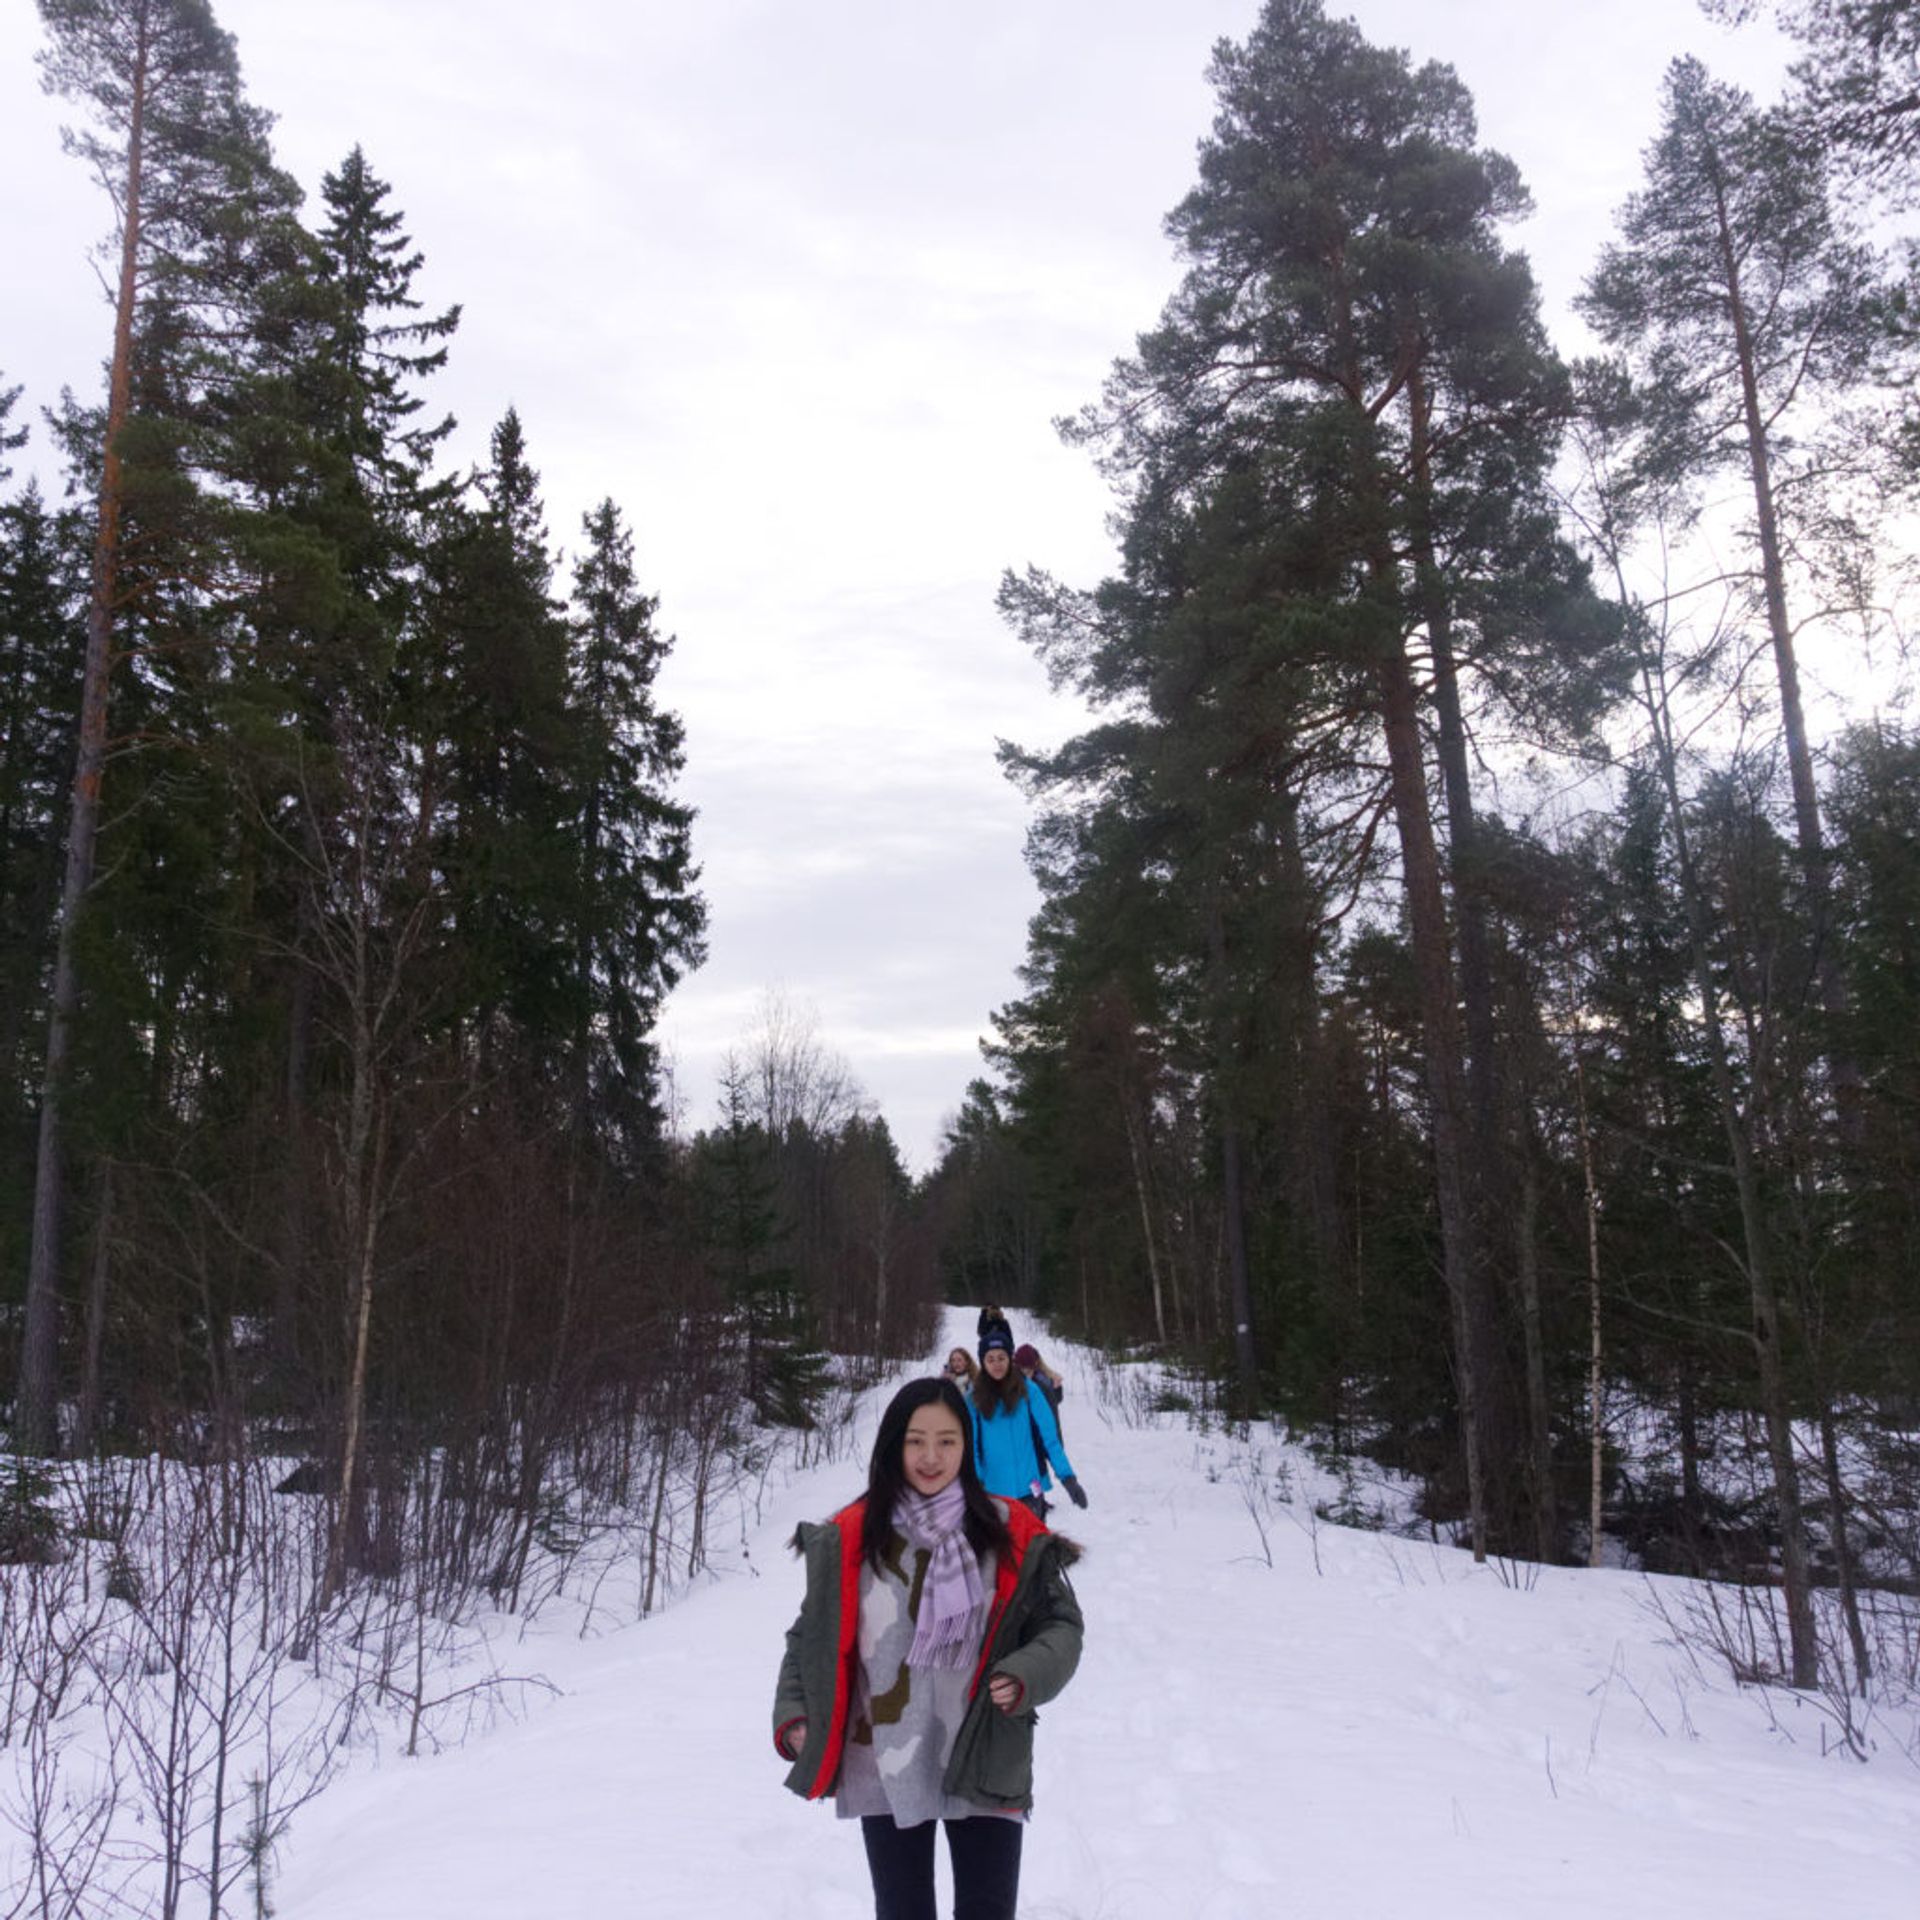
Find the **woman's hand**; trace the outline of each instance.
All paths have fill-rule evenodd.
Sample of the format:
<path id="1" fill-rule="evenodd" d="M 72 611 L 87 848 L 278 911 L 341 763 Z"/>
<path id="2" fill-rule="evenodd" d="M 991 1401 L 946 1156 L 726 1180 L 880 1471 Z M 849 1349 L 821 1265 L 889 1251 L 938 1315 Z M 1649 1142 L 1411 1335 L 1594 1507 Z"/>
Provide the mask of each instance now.
<path id="1" fill-rule="evenodd" d="M 1011 1713 L 1017 1709 L 1025 1691 L 1023 1684 L 1011 1675 L 998 1673 L 989 1680 L 989 1692 L 994 1705 L 1004 1713 Z"/>
<path id="2" fill-rule="evenodd" d="M 776 1744 L 781 1756 L 789 1761 L 795 1760 L 805 1745 L 808 1723 L 803 1716 L 788 1723 L 781 1730 Z"/>

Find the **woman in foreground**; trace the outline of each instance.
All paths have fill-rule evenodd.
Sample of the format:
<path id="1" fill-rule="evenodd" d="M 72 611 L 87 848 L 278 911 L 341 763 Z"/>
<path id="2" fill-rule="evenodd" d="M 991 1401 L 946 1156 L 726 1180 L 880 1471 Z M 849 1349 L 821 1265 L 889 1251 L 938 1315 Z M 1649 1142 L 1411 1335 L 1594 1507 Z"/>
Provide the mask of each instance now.
<path id="1" fill-rule="evenodd" d="M 1083 1620 L 1065 1571 L 1078 1552 L 1018 1504 L 989 1497 L 976 1473 L 968 1408 L 950 1379 L 909 1382 L 885 1409 L 870 1461 L 867 1494 L 820 1525 L 802 1525 L 793 1540 L 806 1565 L 806 1593 L 780 1668 L 773 1719 L 775 1747 L 792 1764 L 785 1784 L 810 1800 L 833 1794 L 840 1817 L 860 1819 L 874 1890 L 876 1920 L 934 1920 L 934 1826 L 944 1821 L 954 1877 L 956 1920 L 1014 1920 L 1025 1815 L 1031 1807 L 1034 1711 L 1064 1689 L 1080 1658 Z"/>

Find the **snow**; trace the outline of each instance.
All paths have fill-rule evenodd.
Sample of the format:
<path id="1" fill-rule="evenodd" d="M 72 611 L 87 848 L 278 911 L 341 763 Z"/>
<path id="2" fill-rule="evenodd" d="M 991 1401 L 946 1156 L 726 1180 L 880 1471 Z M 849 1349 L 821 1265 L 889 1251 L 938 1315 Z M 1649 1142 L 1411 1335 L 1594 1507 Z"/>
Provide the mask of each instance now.
<path id="1" fill-rule="evenodd" d="M 1030 1920 L 1266 1920 L 1294 1912 L 1343 1920 L 1680 1915 L 1904 1920 L 1920 1909 L 1920 1766 L 1892 1744 L 1866 1765 L 1821 1750 L 1829 1725 L 1818 1704 L 1741 1688 L 1675 1643 L 1650 1595 L 1680 1587 L 1622 1571 L 1477 1567 L 1460 1551 L 1313 1519 L 1314 1466 L 1276 1441 L 1198 1434 L 1178 1416 L 1122 1416 L 1125 1395 L 1100 1401 L 1094 1356 L 1038 1335 L 1069 1381 L 1064 1414 L 1091 1510 L 1054 1516 L 1087 1550 L 1074 1579 L 1088 1622 L 1086 1657 L 1072 1688 L 1043 1714 L 1020 1912 Z M 293 1823 L 274 1896 L 279 1920 L 496 1920 L 510 1916 L 695 1915 L 721 1920 L 856 1920 L 872 1912 L 861 1848 L 852 1827 L 784 1792 L 768 1726 L 772 1680 L 802 1581 L 782 1544 L 799 1518 L 823 1516 L 855 1492 L 884 1386 L 862 1402 L 859 1455 L 761 1488 L 711 1579 L 650 1620 L 584 1640 L 546 1612 L 508 1662 L 561 1688 L 466 1745 L 428 1757 L 357 1762 Z M 972 1313 L 953 1310 L 934 1354 L 971 1337 Z"/>

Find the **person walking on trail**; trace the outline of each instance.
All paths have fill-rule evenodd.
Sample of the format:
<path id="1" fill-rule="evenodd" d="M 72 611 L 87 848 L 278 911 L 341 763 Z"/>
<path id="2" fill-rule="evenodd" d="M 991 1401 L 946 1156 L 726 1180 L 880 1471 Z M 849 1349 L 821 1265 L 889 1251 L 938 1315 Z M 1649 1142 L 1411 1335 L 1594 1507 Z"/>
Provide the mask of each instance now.
<path id="1" fill-rule="evenodd" d="M 1011 1324 L 1003 1308 L 994 1303 L 985 1303 L 978 1316 L 976 1338 L 983 1342 L 990 1333 L 997 1329 L 1007 1335 L 1009 1347 L 1013 1345 Z"/>
<path id="2" fill-rule="evenodd" d="M 790 1766 L 785 1785 L 809 1800 L 833 1795 L 839 1817 L 860 1819 L 878 1920 L 935 1920 L 934 1835 L 944 1822 L 959 1920 L 1014 1920 L 1025 1818 L 1031 1808 L 1035 1711 L 1063 1691 L 1080 1660 L 1084 1621 L 1066 1573 L 1079 1551 L 1016 1503 L 990 1497 L 976 1471 L 969 1411 L 952 1380 L 910 1381 L 886 1407 L 871 1455 L 866 1494 L 820 1525 L 802 1524 L 792 1542 L 805 1564 L 806 1594 L 786 1642 L 773 1709 L 774 1746 Z"/>
<path id="3" fill-rule="evenodd" d="M 952 1379 L 963 1395 L 970 1391 L 978 1373 L 978 1366 L 972 1352 L 963 1346 L 958 1346 L 950 1352 L 943 1370 L 945 1376 Z"/>
<path id="4" fill-rule="evenodd" d="M 1036 1348 L 1030 1344 L 1021 1344 L 1014 1351 L 1014 1363 L 1025 1379 L 1044 1394 L 1057 1417 L 1064 1395 L 1064 1378 L 1046 1364 Z"/>
<path id="5" fill-rule="evenodd" d="M 1055 1414 L 1044 1393 L 1030 1387 L 1013 1363 L 1013 1342 L 1010 1334 L 995 1328 L 979 1341 L 980 1372 L 971 1397 L 973 1436 L 981 1477 L 989 1492 L 1023 1502 L 1041 1519 L 1046 1515 L 1051 1470 L 1059 1473 L 1063 1487 L 1078 1508 L 1089 1503 L 1068 1458 Z"/>

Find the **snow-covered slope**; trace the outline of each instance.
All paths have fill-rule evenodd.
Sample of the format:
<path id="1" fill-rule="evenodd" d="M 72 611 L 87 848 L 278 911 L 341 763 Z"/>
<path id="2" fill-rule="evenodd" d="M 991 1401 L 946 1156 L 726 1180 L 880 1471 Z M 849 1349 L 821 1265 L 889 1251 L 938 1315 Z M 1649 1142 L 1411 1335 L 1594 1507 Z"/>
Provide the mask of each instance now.
<path id="1" fill-rule="evenodd" d="M 1519 1587 L 1456 1552 L 1308 1522 L 1309 1506 L 1273 1502 L 1274 1444 L 1258 1477 L 1247 1453 L 1170 1420 L 1131 1426 L 1100 1410 L 1088 1357 L 1041 1339 L 1068 1377 L 1066 1437 L 1093 1505 L 1057 1516 L 1089 1550 L 1075 1578 L 1088 1621 L 1087 1655 L 1072 1689 L 1044 1714 L 1021 1900 L 1026 1920 L 1363 1920 L 1706 1916 L 1906 1920 L 1920 1912 L 1920 1771 L 1895 1752 L 1868 1766 L 1821 1756 L 1818 1711 L 1763 1705 L 1670 1644 L 1637 1575 L 1547 1569 Z M 843 1462 L 770 1490 L 756 1523 L 712 1582 L 653 1620 L 583 1643 L 549 1627 L 529 1636 L 519 1670 L 543 1673 L 565 1693 L 454 1752 L 356 1769 L 298 1817 L 275 1904 L 282 1920 L 611 1920 L 624 1915 L 708 1920 L 856 1920 L 872 1911 L 856 1832 L 783 1791 L 766 1724 L 773 1675 L 801 1583 L 781 1545 L 798 1518 L 822 1516 L 857 1490 L 861 1469 Z M 951 1316 L 946 1345 L 972 1338 L 971 1312 Z M 883 1391 L 866 1406 L 863 1454 Z"/>

